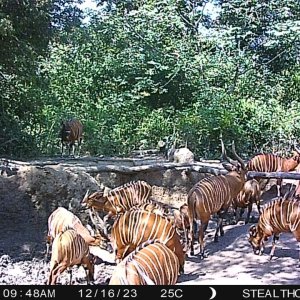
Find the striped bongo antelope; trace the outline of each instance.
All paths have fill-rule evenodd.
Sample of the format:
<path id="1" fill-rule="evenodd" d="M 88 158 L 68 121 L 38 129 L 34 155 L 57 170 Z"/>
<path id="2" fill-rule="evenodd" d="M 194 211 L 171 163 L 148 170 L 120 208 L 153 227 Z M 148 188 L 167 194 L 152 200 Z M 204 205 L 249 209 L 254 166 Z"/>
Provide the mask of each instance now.
<path id="1" fill-rule="evenodd" d="M 275 200 L 267 204 L 264 208 L 259 218 L 257 225 L 252 225 L 249 229 L 249 241 L 252 247 L 255 254 L 260 255 L 264 252 L 264 245 L 265 241 L 267 241 L 269 237 L 273 235 L 272 247 L 270 254 L 270 261 L 274 255 L 276 243 L 279 239 L 280 234 L 284 232 L 291 232 L 299 243 L 300 241 L 300 201 L 289 197 L 287 194 L 285 196 Z M 300 252 L 299 254 L 299 261 L 300 259 Z"/>
<path id="2" fill-rule="evenodd" d="M 234 200 L 233 203 L 233 207 L 235 211 L 234 213 L 236 217 L 237 211 L 237 209 L 240 208 L 240 218 L 243 214 L 246 207 L 248 209 L 246 218 L 245 223 L 246 225 L 249 221 L 249 220 L 252 210 L 253 204 L 255 203 L 257 207 L 259 213 L 260 215 L 260 209 L 261 191 L 259 183 L 256 179 L 251 179 L 246 181 L 242 189 L 238 195 Z"/>
<path id="3" fill-rule="evenodd" d="M 300 151 L 296 146 L 292 157 L 288 158 L 284 158 L 274 154 L 258 154 L 256 155 L 248 161 L 247 166 L 248 171 L 267 172 L 289 172 L 294 170 L 299 165 L 300 161 Z M 276 179 L 277 185 L 277 194 L 278 198 L 281 195 L 282 179 Z M 263 179 L 259 178 L 255 178 L 259 181 L 260 185 L 262 185 Z M 268 179 L 265 186 L 269 180 Z"/>
<path id="4" fill-rule="evenodd" d="M 94 257 L 89 251 L 89 247 L 81 235 L 77 233 L 74 229 L 68 229 L 63 232 L 61 232 L 54 238 L 50 264 L 50 273 L 48 279 L 47 284 L 55 285 L 57 280 L 58 276 L 62 273 L 68 268 L 70 272 L 70 278 L 69 285 L 72 281 L 72 270 L 71 268 L 75 265 L 82 265 L 86 271 L 86 275 L 87 283 L 94 280 Z"/>
<path id="5" fill-rule="evenodd" d="M 99 211 L 107 213 L 103 220 L 104 222 L 103 226 L 106 234 L 107 232 L 106 223 L 109 218 L 118 214 L 123 213 L 131 208 L 136 205 L 139 205 L 145 203 L 150 202 L 149 198 L 152 191 L 152 187 L 147 182 L 139 180 L 140 181 L 132 181 L 111 190 L 105 195 L 103 191 L 99 191 L 92 194 L 88 196 L 88 190 L 81 203 L 82 206 Z M 92 220 L 95 225 L 98 220 Z"/>
<path id="6" fill-rule="evenodd" d="M 130 209 L 132 210 L 136 209 L 137 210 L 143 210 L 152 212 L 168 218 L 169 221 L 173 222 L 175 226 L 178 230 L 183 231 L 189 226 L 188 211 L 188 207 L 186 203 L 182 204 L 179 208 L 154 200 L 150 199 L 149 202 L 134 206 Z"/>
<path id="7" fill-rule="evenodd" d="M 63 156 L 64 144 L 68 149 L 68 154 L 71 155 L 71 151 L 73 156 L 75 156 L 75 144 L 77 140 L 78 156 L 80 155 L 80 149 L 83 137 L 83 126 L 81 122 L 77 119 L 69 119 L 69 120 L 61 122 L 60 139 L 61 137 L 61 156 Z"/>
<path id="8" fill-rule="evenodd" d="M 59 233 L 64 232 L 67 228 L 72 228 L 78 232 L 84 239 L 88 245 L 93 246 L 98 246 L 102 248 L 106 249 L 108 244 L 109 240 L 105 235 L 98 234 L 94 236 L 91 236 L 87 228 L 84 227 L 81 221 L 78 217 L 68 210 L 63 207 L 59 207 L 52 212 L 48 219 L 48 227 L 47 240 L 46 247 L 47 245 L 46 254 L 46 258 L 48 257 L 50 244 L 51 244 L 53 240 Z"/>
<path id="9" fill-rule="evenodd" d="M 187 237 L 188 237 L 188 233 L 190 230 L 190 226 L 188 210 L 188 205 L 189 204 L 185 203 L 184 204 L 180 206 L 178 211 L 174 210 L 173 215 L 173 221 L 178 232 L 183 239 L 183 241 L 185 245 L 186 246 L 188 242 Z"/>
<path id="10" fill-rule="evenodd" d="M 130 210 L 118 216 L 113 225 L 111 234 L 111 238 L 116 257 L 116 261 L 119 261 L 136 249 L 139 245 L 148 240 L 158 239 L 174 252 L 178 256 L 180 267 L 180 272 L 183 273 L 184 268 L 185 256 L 179 235 L 177 234 L 175 226 L 165 217 L 148 211 L 140 210 Z"/>
<path id="11" fill-rule="evenodd" d="M 189 192 L 187 198 L 190 226 L 190 254 L 194 256 L 194 247 L 195 229 L 193 225 L 198 220 L 200 220 L 199 233 L 200 257 L 204 259 L 204 235 L 210 218 L 213 214 L 217 214 L 218 218 L 217 227 L 215 232 L 214 241 L 218 242 L 218 231 L 222 236 L 224 233 L 222 224 L 223 222 L 223 217 L 234 199 L 241 190 L 244 185 L 247 171 L 243 160 L 236 154 L 233 142 L 233 153 L 237 161 L 231 159 L 227 156 L 223 142 L 221 139 L 222 153 L 222 157 L 226 159 L 230 164 L 224 162 L 223 165 L 229 172 L 225 175 L 217 175 L 205 178 L 196 183 Z"/>
<path id="12" fill-rule="evenodd" d="M 139 246 L 122 261 L 118 264 L 113 272 L 111 279 L 110 277 L 109 285 L 173 285 L 177 282 L 179 271 L 179 260 L 175 253 L 169 249 L 166 245 L 157 240 L 149 240 Z"/>
<path id="13" fill-rule="evenodd" d="M 180 237 L 181 238 L 185 240 L 189 229 L 188 206 L 186 203 L 182 204 L 179 208 L 171 206 L 167 204 L 156 201 L 151 199 L 149 203 L 143 203 L 143 204 L 132 207 L 131 210 L 143 210 L 158 214 L 167 218 L 170 222 L 174 224 L 176 230 Z"/>
<path id="14" fill-rule="evenodd" d="M 289 197 L 294 197 L 294 198 L 299 200 L 300 198 L 300 180 L 297 180 L 297 183 L 295 185 L 291 185 L 289 195 Z M 296 167 L 295 171 L 298 173 L 300 173 L 300 164 Z"/>

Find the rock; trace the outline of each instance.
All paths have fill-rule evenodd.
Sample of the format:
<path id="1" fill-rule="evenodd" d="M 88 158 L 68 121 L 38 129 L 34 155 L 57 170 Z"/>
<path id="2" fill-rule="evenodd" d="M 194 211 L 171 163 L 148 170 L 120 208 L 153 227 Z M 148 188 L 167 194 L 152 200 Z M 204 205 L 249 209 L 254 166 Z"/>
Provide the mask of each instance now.
<path id="1" fill-rule="evenodd" d="M 75 214 L 79 215 L 83 214 L 83 217 L 86 218 L 86 213 L 83 213 L 80 204 L 87 190 L 92 191 L 97 191 L 101 189 L 100 186 L 94 178 L 84 171 L 80 172 L 74 173 L 66 169 L 47 167 L 42 168 L 34 166 L 25 166 L 18 171 L 16 180 L 19 186 L 19 189 L 29 195 L 35 209 L 41 217 L 48 218 L 51 212 L 55 210 L 58 206 L 62 206 L 70 210 Z"/>
<path id="2" fill-rule="evenodd" d="M 11 263 L 11 257 L 8 255 L 2 255 L 0 258 L 0 266 L 5 267 L 7 267 L 8 264 Z"/>
<path id="3" fill-rule="evenodd" d="M 173 155 L 173 159 L 175 163 L 193 163 L 194 161 L 194 155 L 192 151 L 185 147 L 177 149 L 176 148 Z"/>

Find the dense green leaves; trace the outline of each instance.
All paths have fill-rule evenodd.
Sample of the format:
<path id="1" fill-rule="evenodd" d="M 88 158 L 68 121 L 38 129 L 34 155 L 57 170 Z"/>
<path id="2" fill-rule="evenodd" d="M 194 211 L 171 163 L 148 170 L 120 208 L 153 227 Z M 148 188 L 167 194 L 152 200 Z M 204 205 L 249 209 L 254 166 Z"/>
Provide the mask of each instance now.
<path id="1" fill-rule="evenodd" d="M 98 155 L 125 155 L 141 146 L 156 147 L 158 141 L 165 136 L 176 136 L 178 146 L 187 144 L 196 154 L 196 158 L 220 157 L 219 137 L 221 133 L 228 144 L 234 138 L 239 152 L 246 157 L 258 151 L 288 151 L 294 142 L 299 142 L 299 86 L 300 80 L 299 57 L 299 4 L 294 1 L 284 1 L 284 6 L 280 6 L 279 1 L 187 1 L 170 0 L 150 1 L 96 1 L 100 10 L 89 13 L 88 23 L 80 23 L 81 13 L 75 3 L 81 1 L 4 1 L 0 9 L 0 37 L 3 41 L 0 52 L 1 111 L 0 154 L 5 155 L 51 155 L 60 154 L 58 133 L 61 120 L 72 116 L 80 118 L 84 125 L 84 136 L 83 151 Z M 211 9 L 216 9 L 220 14 L 210 14 Z M 23 22 L 15 23 L 16 18 Z"/>

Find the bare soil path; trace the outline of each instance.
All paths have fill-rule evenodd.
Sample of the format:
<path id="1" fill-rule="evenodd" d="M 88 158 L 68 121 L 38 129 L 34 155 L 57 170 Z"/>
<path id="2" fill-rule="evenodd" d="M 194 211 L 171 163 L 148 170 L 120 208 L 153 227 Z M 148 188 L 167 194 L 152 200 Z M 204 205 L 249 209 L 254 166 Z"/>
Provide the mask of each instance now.
<path id="1" fill-rule="evenodd" d="M 219 238 L 218 244 L 213 242 L 213 230 L 215 225 L 212 220 L 209 225 L 206 242 L 206 247 L 209 256 L 202 260 L 197 255 L 197 247 L 195 256 L 187 255 L 185 269 L 185 273 L 179 277 L 177 285 L 216 285 L 220 284 L 241 285 L 267 285 L 271 284 L 282 285 L 300 285 L 300 275 L 298 245 L 292 234 L 282 234 L 275 252 L 275 256 L 272 261 L 268 260 L 271 244 L 271 240 L 267 243 L 266 252 L 262 257 L 254 255 L 247 239 L 248 231 L 251 224 L 246 224 L 242 221 L 235 225 L 228 225 L 224 227 L 225 235 Z M 45 245 L 45 235 L 47 228 L 47 220 L 34 218 L 31 213 L 32 208 L 26 199 L 17 199 L 20 204 L 17 210 L 11 208 L 10 202 L 13 197 L 20 197 L 16 186 L 0 185 L 1 200 L 0 221 L 0 285 L 19 285 L 23 284 L 36 285 L 42 285 L 46 283 L 49 270 L 49 263 L 44 261 Z M 95 270 L 95 280 L 94 284 L 105 285 L 115 267 L 113 256 L 107 252 L 92 249 L 99 257 Z M 83 268 L 73 268 L 73 284 L 86 284 Z M 264 204 L 274 198 L 274 188 L 264 194 Z M 62 274 L 59 280 L 59 284 L 67 284 L 69 274 Z M 254 210 L 257 219 L 259 214 Z"/>

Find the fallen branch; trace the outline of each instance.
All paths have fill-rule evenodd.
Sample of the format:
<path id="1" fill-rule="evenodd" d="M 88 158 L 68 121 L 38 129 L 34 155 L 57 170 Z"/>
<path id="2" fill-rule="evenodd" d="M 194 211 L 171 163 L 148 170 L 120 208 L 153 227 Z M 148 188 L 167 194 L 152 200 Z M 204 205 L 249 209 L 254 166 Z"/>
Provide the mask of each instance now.
<path id="1" fill-rule="evenodd" d="M 19 161 L 2 158 L 0 158 L 0 171 L 14 166 L 14 170 L 18 170 L 20 167 L 27 166 L 33 166 L 40 167 L 53 166 L 57 165 L 61 168 L 75 172 L 84 172 L 92 174 L 95 174 L 103 172 L 107 172 L 129 174 L 135 174 L 139 172 L 147 172 L 169 170 L 173 170 L 190 172 L 207 173 L 215 175 L 223 175 L 228 173 L 219 161 L 204 161 L 191 163 L 157 162 L 151 160 L 151 164 L 148 159 L 143 160 L 115 158 L 93 157 L 84 157 L 76 159 L 56 158 L 45 158 L 45 160 L 25 161 Z M 261 178 L 289 179 L 300 180 L 300 173 L 294 172 L 261 172 L 249 171 L 246 178 L 251 179 L 256 177 Z M 129 163 L 134 165 L 128 166 Z M 84 165 L 86 162 L 87 166 Z"/>
<path id="2" fill-rule="evenodd" d="M 117 173 L 134 174 L 140 172 L 148 172 L 172 169 L 180 171 L 193 171 L 201 173 L 210 173 L 216 175 L 221 174 L 225 174 L 228 172 L 224 169 L 215 167 L 203 166 L 196 164 L 192 164 L 170 163 L 158 163 L 156 164 L 127 167 L 129 166 L 104 165 L 92 166 L 82 167 L 78 166 L 74 167 L 67 167 L 65 168 L 73 172 L 84 171 L 88 173 L 112 172 Z"/>
<path id="3" fill-rule="evenodd" d="M 300 173 L 296 172 L 259 172 L 249 171 L 247 175 L 248 179 L 254 178 L 255 177 L 271 179 L 271 178 L 282 179 L 291 179 L 300 180 Z"/>

